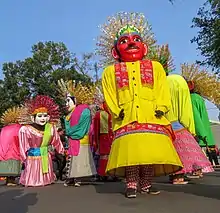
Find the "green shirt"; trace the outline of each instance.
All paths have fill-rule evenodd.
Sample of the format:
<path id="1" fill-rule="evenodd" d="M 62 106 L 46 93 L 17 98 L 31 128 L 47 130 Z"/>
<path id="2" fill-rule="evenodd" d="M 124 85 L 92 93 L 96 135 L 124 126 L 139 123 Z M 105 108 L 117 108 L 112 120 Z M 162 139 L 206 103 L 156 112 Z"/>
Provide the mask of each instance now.
<path id="1" fill-rule="evenodd" d="M 199 95 L 195 93 L 191 93 L 191 98 L 193 110 L 195 124 L 196 134 L 198 137 L 202 137 L 202 138 L 206 137 L 207 142 L 208 146 L 212 146 L 216 144 L 215 143 L 214 137 L 212 132 L 210 123 L 207 110 L 206 108 L 204 99 Z M 199 140 L 199 145 L 203 147 L 206 146 L 206 145 L 203 140 Z"/>
<path id="2" fill-rule="evenodd" d="M 74 126 L 70 126 L 70 121 L 65 120 L 65 125 L 66 135 L 74 140 L 79 140 L 83 138 L 86 134 L 88 134 L 90 128 L 91 122 L 91 114 L 89 109 L 84 109 L 80 117 L 78 124 Z"/>

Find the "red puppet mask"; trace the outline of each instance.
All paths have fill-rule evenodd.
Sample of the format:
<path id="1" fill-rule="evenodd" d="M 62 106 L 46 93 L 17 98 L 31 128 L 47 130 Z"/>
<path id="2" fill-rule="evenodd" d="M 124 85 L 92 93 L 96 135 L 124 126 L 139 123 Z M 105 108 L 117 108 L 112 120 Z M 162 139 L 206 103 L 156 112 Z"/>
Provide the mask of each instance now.
<path id="1" fill-rule="evenodd" d="M 194 83 L 192 81 L 188 81 L 187 83 L 190 91 L 193 91 L 195 87 Z"/>
<path id="2" fill-rule="evenodd" d="M 145 55 L 147 54 L 148 50 L 147 45 L 143 43 L 142 39 L 137 29 L 133 26 L 126 25 L 126 26 L 121 29 L 118 33 L 115 40 L 115 45 L 112 49 L 112 56 L 117 60 L 124 62 L 134 62 L 140 60 L 142 60 Z"/>

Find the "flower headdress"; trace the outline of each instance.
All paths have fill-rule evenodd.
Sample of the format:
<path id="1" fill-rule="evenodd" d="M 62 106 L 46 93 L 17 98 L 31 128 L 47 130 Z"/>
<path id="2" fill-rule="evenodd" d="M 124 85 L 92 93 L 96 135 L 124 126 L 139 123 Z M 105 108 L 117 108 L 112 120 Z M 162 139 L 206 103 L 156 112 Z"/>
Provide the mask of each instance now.
<path id="1" fill-rule="evenodd" d="M 111 51 L 114 44 L 117 39 L 125 32 L 123 31 L 135 32 L 139 34 L 142 38 L 144 43 L 148 45 L 149 52 L 151 48 L 156 42 L 156 41 L 152 32 L 152 28 L 147 21 L 142 13 L 136 13 L 120 12 L 115 15 L 116 16 L 109 17 L 107 23 L 104 24 L 100 26 L 99 27 L 102 33 L 100 37 L 98 37 L 96 53 L 102 57 L 100 61 L 102 65 L 106 66 L 114 63 L 115 62 L 111 54 Z"/>
<path id="2" fill-rule="evenodd" d="M 32 123 L 31 118 L 31 116 L 35 115 L 38 113 L 48 113 L 48 114 L 50 117 L 50 122 L 56 124 L 59 120 L 60 114 L 59 110 L 59 106 L 57 105 L 53 99 L 48 96 L 43 95 L 39 95 L 34 98 L 26 101 L 24 104 L 24 106 L 22 114 L 21 114 L 19 119 L 19 123 L 25 124 L 29 124 Z"/>
<path id="3" fill-rule="evenodd" d="M 80 81 L 77 85 L 76 82 L 74 80 L 70 80 L 65 82 L 63 79 L 59 79 L 61 80 L 58 80 L 58 86 L 59 86 L 58 90 L 62 99 L 66 98 L 69 95 L 75 97 L 78 103 L 83 104 L 89 104 L 89 105 L 94 103 L 94 99 L 95 87 L 91 86 L 84 86 Z"/>
<path id="4" fill-rule="evenodd" d="M 205 70 L 199 70 L 199 66 L 195 64 L 190 64 L 192 65 L 186 64 L 182 64 L 181 67 L 182 76 L 184 77 L 187 82 L 192 82 L 194 85 L 194 91 L 213 103 L 217 105 L 219 105 L 220 103 L 220 83 L 216 75 L 212 74 Z"/>
<path id="5" fill-rule="evenodd" d="M 169 73 L 174 71 L 175 69 L 175 65 L 173 63 L 173 59 L 170 52 L 168 44 L 167 45 L 163 45 L 159 46 L 159 45 L 153 48 L 151 52 L 150 51 L 147 57 L 148 59 L 160 62 L 162 65 L 166 73 L 169 74 Z"/>
<path id="6" fill-rule="evenodd" d="M 0 119 L 1 123 L 6 126 L 7 125 L 17 123 L 19 123 L 19 120 L 20 116 L 24 110 L 24 108 L 20 107 L 14 107 L 7 109 L 3 114 Z"/>

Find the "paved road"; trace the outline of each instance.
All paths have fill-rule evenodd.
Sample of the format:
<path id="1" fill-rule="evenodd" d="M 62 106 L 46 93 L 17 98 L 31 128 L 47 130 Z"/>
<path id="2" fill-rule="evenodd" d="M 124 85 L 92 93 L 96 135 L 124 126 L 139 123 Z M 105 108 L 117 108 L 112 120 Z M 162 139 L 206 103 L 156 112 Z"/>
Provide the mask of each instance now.
<path id="1" fill-rule="evenodd" d="M 192 181 L 191 184 L 183 186 L 174 186 L 167 183 L 167 178 L 157 178 L 155 185 L 163 191 L 159 196 L 139 195 L 137 199 L 129 200 L 125 198 L 122 194 L 124 190 L 123 183 L 101 183 L 94 186 L 88 185 L 79 188 L 69 187 L 65 187 L 61 184 L 56 184 L 43 188 L 24 188 L 22 187 L 8 188 L 4 186 L 0 186 L 0 213 L 67 213 L 65 212 L 85 213 L 89 212 L 93 213 L 173 213 L 208 213 L 212 211 L 219 212 L 220 206 L 220 171 L 216 172 L 206 176 L 201 180 Z"/>

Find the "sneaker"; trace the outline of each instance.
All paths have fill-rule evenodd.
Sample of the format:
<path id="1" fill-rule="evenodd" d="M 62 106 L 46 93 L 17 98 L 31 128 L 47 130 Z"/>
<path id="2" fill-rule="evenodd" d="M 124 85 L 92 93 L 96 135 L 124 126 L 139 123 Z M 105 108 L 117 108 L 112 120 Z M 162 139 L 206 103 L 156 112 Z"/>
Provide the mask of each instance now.
<path id="1" fill-rule="evenodd" d="M 173 184 L 176 185 L 183 185 L 188 184 L 188 181 L 174 181 Z"/>
<path id="2" fill-rule="evenodd" d="M 75 181 L 71 179 L 67 180 L 66 180 L 64 184 L 65 187 L 72 186 L 76 185 L 75 184 Z"/>
<path id="3" fill-rule="evenodd" d="M 201 177 L 198 175 L 187 175 L 187 178 L 192 179 L 199 179 Z"/>
<path id="4" fill-rule="evenodd" d="M 151 186 L 150 188 L 145 189 L 141 189 L 141 194 L 145 194 L 148 193 L 146 194 L 156 195 L 160 194 L 160 191 L 155 188 Z"/>
<path id="5" fill-rule="evenodd" d="M 80 187 L 81 186 L 81 182 L 75 182 L 74 186 L 76 187 Z"/>
<path id="6" fill-rule="evenodd" d="M 128 188 L 126 192 L 126 197 L 129 198 L 136 198 L 136 189 L 130 188 Z"/>

